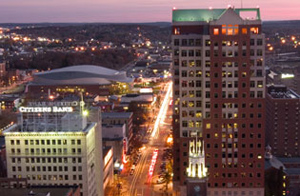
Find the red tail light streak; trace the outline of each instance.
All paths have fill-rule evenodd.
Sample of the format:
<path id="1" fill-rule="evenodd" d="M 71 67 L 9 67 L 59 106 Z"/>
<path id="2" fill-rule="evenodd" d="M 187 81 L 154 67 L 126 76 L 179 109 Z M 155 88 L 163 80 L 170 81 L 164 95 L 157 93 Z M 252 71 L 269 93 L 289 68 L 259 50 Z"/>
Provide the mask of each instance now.
<path id="1" fill-rule="evenodd" d="M 150 178 L 153 174 L 156 162 L 158 155 L 158 149 L 155 149 L 152 156 L 151 163 L 149 169 L 149 171 L 148 174 Z"/>

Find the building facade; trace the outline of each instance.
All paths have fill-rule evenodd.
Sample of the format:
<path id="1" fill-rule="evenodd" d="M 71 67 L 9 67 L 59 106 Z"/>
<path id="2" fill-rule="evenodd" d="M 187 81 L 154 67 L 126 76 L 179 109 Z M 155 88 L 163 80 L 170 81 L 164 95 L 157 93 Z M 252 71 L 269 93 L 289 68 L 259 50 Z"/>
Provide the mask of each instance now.
<path id="1" fill-rule="evenodd" d="M 101 120 L 94 122 L 87 122 L 87 116 L 83 115 L 84 113 L 76 107 L 79 103 L 72 102 L 70 103 L 54 102 L 44 103 L 34 102 L 25 107 L 23 106 L 19 108 L 20 114 L 19 123 L 12 126 L 4 131 L 6 147 L 7 171 L 9 178 L 26 178 L 29 185 L 38 186 L 36 185 L 51 186 L 65 186 L 76 185 L 80 187 L 81 195 L 86 196 L 103 196 L 103 170 L 102 149 Z"/>
<path id="2" fill-rule="evenodd" d="M 299 110 L 300 104 L 300 96 L 296 93 L 283 85 L 271 85 L 267 87 L 266 108 L 266 143 L 272 147 L 272 152 L 275 156 L 280 157 L 300 157 L 300 138 L 299 134 L 300 130 L 300 123 L 299 118 L 300 114 Z"/>
<path id="3" fill-rule="evenodd" d="M 103 124 L 102 129 L 102 134 L 103 146 L 112 146 L 113 148 L 113 157 L 114 161 L 118 160 L 118 161 L 122 160 L 123 163 L 126 163 L 126 156 L 128 149 L 128 140 L 126 136 L 126 126 L 125 124 L 121 125 L 107 125 Z"/>
<path id="4" fill-rule="evenodd" d="M 117 92 L 125 92 L 131 85 L 134 79 L 126 77 L 126 72 L 105 68 L 100 66 L 90 65 L 79 65 L 75 66 L 71 66 L 33 74 L 33 81 L 29 83 L 26 87 L 25 91 L 29 97 L 39 97 L 44 94 L 49 95 L 62 94 L 86 93 L 94 95 L 108 96 Z"/>
<path id="5" fill-rule="evenodd" d="M 114 178 L 114 172 L 113 151 L 113 147 L 103 147 L 103 167 L 104 165 L 103 172 L 103 187 L 104 191 L 107 191 L 109 186 L 113 186 Z"/>
<path id="6" fill-rule="evenodd" d="M 207 195 L 264 195 L 264 128 L 265 124 L 264 109 L 265 88 L 264 53 L 264 35 L 261 30 L 260 9 L 235 9 L 231 7 L 227 9 L 209 9 L 173 10 L 172 36 L 173 58 L 173 101 L 174 105 L 173 112 L 174 158 L 174 181 L 183 186 L 188 178 L 201 179 L 207 177 Z M 200 166 L 194 159 L 202 160 L 202 152 L 195 156 L 193 143 L 204 146 L 204 157 L 205 167 Z M 254 13 L 255 18 L 244 18 L 243 14 L 247 12 Z M 207 174 L 203 175 L 207 169 Z"/>
<path id="7" fill-rule="evenodd" d="M 128 143 L 130 143 L 130 141 L 133 137 L 133 123 L 132 121 L 133 117 L 133 113 L 131 112 L 102 112 L 102 124 L 109 125 L 121 125 L 125 124 L 126 126 L 126 136 L 128 140 Z"/>

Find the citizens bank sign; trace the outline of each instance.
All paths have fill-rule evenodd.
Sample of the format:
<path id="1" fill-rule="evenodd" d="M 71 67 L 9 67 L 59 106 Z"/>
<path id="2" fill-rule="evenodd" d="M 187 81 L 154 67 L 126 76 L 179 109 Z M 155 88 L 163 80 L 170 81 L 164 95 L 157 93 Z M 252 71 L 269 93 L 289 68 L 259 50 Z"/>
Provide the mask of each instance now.
<path id="1" fill-rule="evenodd" d="M 73 112 L 73 107 L 76 107 L 83 104 L 75 101 L 72 102 L 30 102 L 29 101 L 28 106 L 21 106 L 18 110 L 22 113 L 29 113 L 50 112 L 56 113 L 59 112 Z"/>
<path id="2" fill-rule="evenodd" d="M 63 107 L 53 106 L 51 107 L 20 107 L 19 110 L 20 112 L 25 113 L 29 113 L 33 112 L 31 113 L 47 112 L 73 112 L 73 108 L 71 107 Z"/>

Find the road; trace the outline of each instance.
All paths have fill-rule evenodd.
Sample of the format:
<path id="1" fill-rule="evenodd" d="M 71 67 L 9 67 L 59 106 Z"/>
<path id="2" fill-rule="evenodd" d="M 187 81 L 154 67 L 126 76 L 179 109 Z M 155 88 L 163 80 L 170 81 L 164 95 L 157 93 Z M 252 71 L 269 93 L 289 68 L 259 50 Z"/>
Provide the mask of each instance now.
<path id="1" fill-rule="evenodd" d="M 149 196 L 156 195 L 163 192 L 161 189 L 163 185 L 157 185 L 156 183 L 158 174 L 160 170 L 160 164 L 162 163 L 162 159 L 163 149 L 166 148 L 166 142 L 167 138 L 171 131 L 171 118 L 169 118 L 172 112 L 171 107 L 169 107 L 169 104 L 172 92 L 172 83 L 168 81 L 167 85 L 164 98 L 162 104 L 160 108 L 151 134 L 149 143 L 145 145 L 145 147 L 142 151 L 140 160 L 136 166 L 135 171 L 133 175 L 128 175 L 125 179 L 128 183 L 128 190 L 122 195 L 137 196 Z M 150 167 L 151 163 L 154 169 L 153 174 L 150 170 Z M 155 151 L 157 148 L 157 160 Z"/>
<path id="2" fill-rule="evenodd" d="M 23 84 L 25 84 L 29 82 L 30 81 L 32 81 L 32 77 L 31 77 L 27 79 L 22 81 L 18 81 L 9 86 L 5 87 L 0 87 L 0 94 L 11 93 L 12 90 Z"/>

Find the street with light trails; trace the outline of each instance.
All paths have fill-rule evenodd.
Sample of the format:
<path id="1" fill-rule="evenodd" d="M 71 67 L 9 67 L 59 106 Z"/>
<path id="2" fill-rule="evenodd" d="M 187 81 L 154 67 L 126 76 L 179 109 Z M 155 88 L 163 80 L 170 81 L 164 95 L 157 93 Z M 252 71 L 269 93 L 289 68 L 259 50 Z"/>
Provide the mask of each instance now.
<path id="1" fill-rule="evenodd" d="M 157 195 L 160 193 L 162 194 L 164 190 L 162 190 L 163 186 L 162 184 L 157 184 L 158 176 L 159 171 L 160 173 L 160 166 L 163 162 L 163 154 L 169 136 L 171 132 L 171 125 L 172 119 L 165 116 L 172 116 L 172 109 L 169 104 L 172 94 L 172 82 L 167 82 L 164 87 L 165 91 L 162 95 L 164 97 L 161 106 L 159 107 L 159 111 L 155 111 L 154 113 L 158 113 L 157 117 L 153 126 L 150 140 L 141 150 L 141 154 L 138 162 L 136 165 L 132 175 L 128 174 L 124 177 L 124 182 L 128 182 L 127 189 L 128 190 L 122 190 L 122 196 L 148 196 Z"/>

